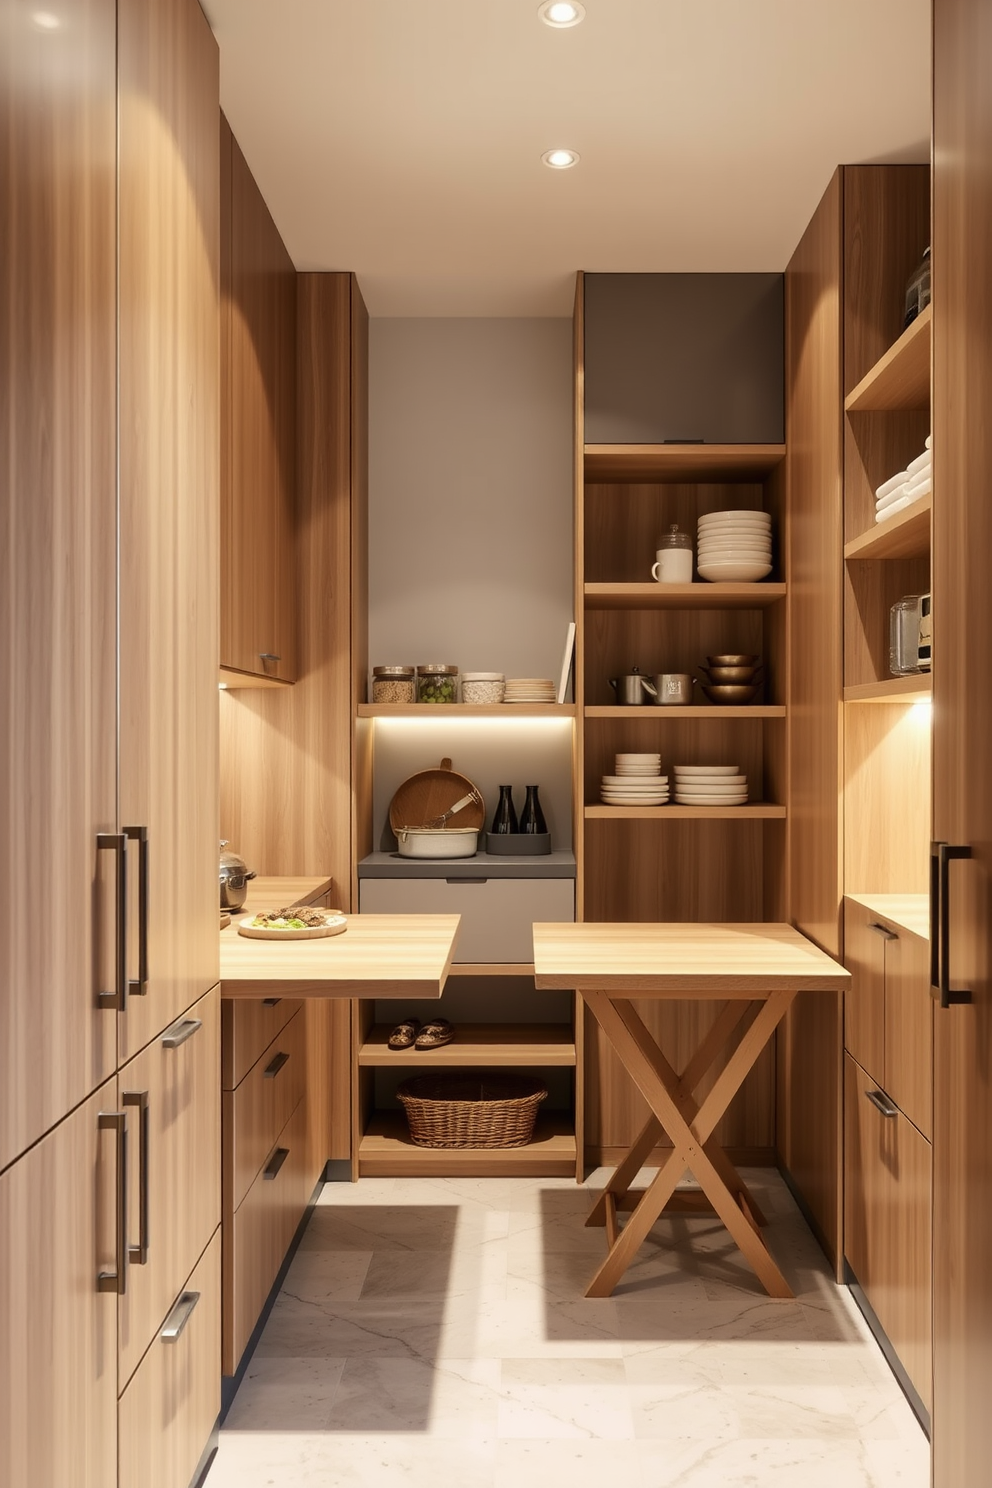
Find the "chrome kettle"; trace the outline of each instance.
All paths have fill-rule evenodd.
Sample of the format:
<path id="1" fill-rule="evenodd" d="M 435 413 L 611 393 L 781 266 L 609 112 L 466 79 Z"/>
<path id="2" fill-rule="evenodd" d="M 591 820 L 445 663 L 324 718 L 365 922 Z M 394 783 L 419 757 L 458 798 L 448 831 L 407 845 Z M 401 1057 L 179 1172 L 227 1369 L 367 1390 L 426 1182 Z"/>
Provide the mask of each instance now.
<path id="1" fill-rule="evenodd" d="M 618 703 L 626 705 L 639 705 L 644 703 L 646 696 L 657 697 L 657 690 L 654 684 L 641 674 L 639 668 L 635 666 L 631 673 L 617 678 L 608 678 L 609 685 L 614 689 Z"/>

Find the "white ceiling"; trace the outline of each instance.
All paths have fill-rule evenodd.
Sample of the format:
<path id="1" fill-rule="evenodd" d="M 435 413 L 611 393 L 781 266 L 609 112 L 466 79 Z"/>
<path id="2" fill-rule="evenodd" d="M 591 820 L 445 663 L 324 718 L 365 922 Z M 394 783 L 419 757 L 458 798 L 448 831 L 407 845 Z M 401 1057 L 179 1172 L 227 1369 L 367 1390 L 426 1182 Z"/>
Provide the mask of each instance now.
<path id="1" fill-rule="evenodd" d="M 570 30 L 552 30 L 538 21 L 538 0 L 205 0 L 220 47 L 222 104 L 298 269 L 356 270 L 373 316 L 536 316 L 570 314 L 574 271 L 772 270 L 784 267 L 837 163 L 928 159 L 930 0 L 586 0 L 586 21 Z M 572 170 L 554 172 L 541 164 L 541 152 L 558 145 L 576 149 L 582 158 Z"/>

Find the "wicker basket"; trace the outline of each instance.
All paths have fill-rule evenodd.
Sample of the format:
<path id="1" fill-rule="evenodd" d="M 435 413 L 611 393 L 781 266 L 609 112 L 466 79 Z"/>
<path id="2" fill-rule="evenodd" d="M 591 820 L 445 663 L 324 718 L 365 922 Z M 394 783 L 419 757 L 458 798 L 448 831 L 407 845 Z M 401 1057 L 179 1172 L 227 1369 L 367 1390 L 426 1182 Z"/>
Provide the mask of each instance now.
<path id="1" fill-rule="evenodd" d="M 431 1148 L 508 1148 L 526 1145 L 532 1138 L 538 1105 L 547 1097 L 547 1089 L 539 1079 L 524 1075 L 482 1070 L 421 1075 L 402 1082 L 396 1094 L 404 1107 L 413 1144 Z"/>

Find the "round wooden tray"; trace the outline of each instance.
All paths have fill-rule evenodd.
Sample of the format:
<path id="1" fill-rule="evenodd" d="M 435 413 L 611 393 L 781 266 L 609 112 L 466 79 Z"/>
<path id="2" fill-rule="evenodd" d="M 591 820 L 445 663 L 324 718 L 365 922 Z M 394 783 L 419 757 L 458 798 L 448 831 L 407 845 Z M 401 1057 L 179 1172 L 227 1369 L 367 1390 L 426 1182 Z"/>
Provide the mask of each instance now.
<path id="1" fill-rule="evenodd" d="M 245 918 L 238 924 L 238 933 L 244 937 L 268 940 L 303 940 L 326 937 L 341 934 L 347 929 L 348 923 L 345 915 L 336 915 L 329 923 L 319 927 L 307 927 L 303 929 L 255 926 L 252 922 L 254 917 Z"/>
<path id="2" fill-rule="evenodd" d="M 394 833 L 403 828 L 419 828 L 440 816 L 470 791 L 478 789 L 470 779 L 452 770 L 450 758 L 441 760 L 440 768 L 422 771 L 407 779 L 396 791 L 389 807 L 389 822 Z M 486 817 L 486 810 L 480 794 L 480 800 L 471 802 L 449 819 L 445 826 L 449 828 L 483 828 Z"/>

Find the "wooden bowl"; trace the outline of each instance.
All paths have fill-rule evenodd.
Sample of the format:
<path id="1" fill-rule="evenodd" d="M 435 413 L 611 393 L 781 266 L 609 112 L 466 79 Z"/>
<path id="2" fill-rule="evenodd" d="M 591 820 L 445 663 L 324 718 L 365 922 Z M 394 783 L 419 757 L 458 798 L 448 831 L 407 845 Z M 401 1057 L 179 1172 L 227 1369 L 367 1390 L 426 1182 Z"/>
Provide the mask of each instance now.
<path id="1" fill-rule="evenodd" d="M 710 682 L 714 684 L 750 684 L 754 679 L 757 668 L 750 666 L 712 666 L 708 668 L 701 668 L 708 673 Z"/>
<path id="2" fill-rule="evenodd" d="M 703 685 L 703 691 L 714 704 L 735 705 L 750 703 L 759 690 L 758 685 L 721 684 L 719 685 Z"/>
<path id="3" fill-rule="evenodd" d="M 754 666 L 759 660 L 758 655 L 736 654 L 722 654 L 707 657 L 707 664 L 711 667 L 741 667 Z"/>

